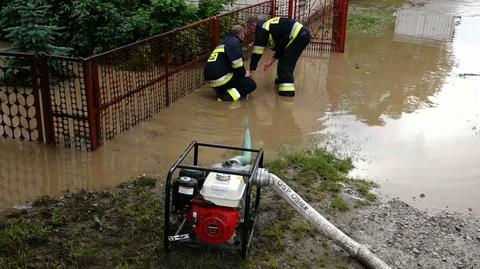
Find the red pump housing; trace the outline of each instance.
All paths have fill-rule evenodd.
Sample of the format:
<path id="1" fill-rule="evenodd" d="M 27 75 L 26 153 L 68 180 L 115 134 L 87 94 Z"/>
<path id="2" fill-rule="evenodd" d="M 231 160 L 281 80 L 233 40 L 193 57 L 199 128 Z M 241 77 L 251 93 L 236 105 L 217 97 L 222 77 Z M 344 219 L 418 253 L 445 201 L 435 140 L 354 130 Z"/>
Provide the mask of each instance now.
<path id="1" fill-rule="evenodd" d="M 189 214 L 188 213 L 189 219 L 193 221 L 192 229 L 201 240 L 211 244 L 220 244 L 224 243 L 234 235 L 240 215 L 237 209 L 233 208 L 210 205 L 193 201 Z"/>

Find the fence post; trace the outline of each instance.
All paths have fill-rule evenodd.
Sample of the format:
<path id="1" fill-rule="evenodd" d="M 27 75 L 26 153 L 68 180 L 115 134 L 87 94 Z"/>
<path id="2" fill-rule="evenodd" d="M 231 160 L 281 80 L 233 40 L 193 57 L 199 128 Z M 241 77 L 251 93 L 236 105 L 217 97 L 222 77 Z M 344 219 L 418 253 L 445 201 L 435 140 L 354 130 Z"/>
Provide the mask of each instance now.
<path id="1" fill-rule="evenodd" d="M 220 24 L 219 20 L 216 16 L 212 18 L 212 49 L 213 49 L 219 44 L 220 40 Z"/>
<path id="2" fill-rule="evenodd" d="M 38 68 L 36 73 L 38 76 L 40 83 L 41 100 L 43 113 L 43 126 L 45 133 L 44 142 L 47 144 L 55 143 L 54 133 L 53 118 L 49 83 L 50 75 L 48 61 L 48 56 L 40 56 L 36 62 L 40 63 L 33 69 Z M 37 79 L 36 77 L 32 79 Z"/>
<path id="3" fill-rule="evenodd" d="M 288 14 L 288 18 L 293 19 L 294 19 L 294 15 L 296 7 L 296 4 L 298 0 L 289 0 Z"/>
<path id="4" fill-rule="evenodd" d="M 167 108 L 170 104 L 169 83 L 169 67 L 170 63 L 173 59 L 172 58 L 171 48 L 173 45 L 173 34 L 170 34 L 167 39 L 168 40 L 164 46 L 164 50 L 165 58 L 164 56 L 165 74 L 165 95 L 166 101 L 165 101 Z"/>
<path id="5" fill-rule="evenodd" d="M 276 16 L 277 0 L 272 0 L 271 3 L 272 7 L 271 5 L 271 16 L 272 18 Z"/>
<path id="6" fill-rule="evenodd" d="M 98 148 L 99 144 L 98 137 L 98 123 L 99 116 L 98 103 L 98 99 L 96 95 L 98 89 L 95 87 L 98 76 L 97 68 L 96 67 L 96 63 L 93 63 L 91 59 L 84 62 L 83 69 L 84 67 L 85 81 L 87 98 L 88 116 L 89 129 L 90 133 L 91 150 L 93 151 Z"/>
<path id="7" fill-rule="evenodd" d="M 335 7 L 334 15 L 335 13 L 333 30 L 335 34 L 336 52 L 340 52 L 343 53 L 345 49 L 346 32 L 348 12 L 348 0 L 337 0 L 337 4 L 336 2 Z"/>
<path id="8" fill-rule="evenodd" d="M 43 112 L 42 110 L 43 104 L 41 104 L 41 90 L 39 85 L 40 81 L 39 68 L 39 58 L 32 56 L 29 58 L 31 69 L 31 79 L 32 93 L 34 97 L 34 103 L 36 111 L 37 111 L 35 117 L 37 121 L 38 140 L 40 142 L 46 143 L 44 134 L 46 130 L 46 126 L 44 120 Z M 0 116 L 1 118 L 2 111 L 0 111 Z M 7 83 L 5 80 L 5 88 Z M 40 129 L 38 127 L 39 125 Z"/>

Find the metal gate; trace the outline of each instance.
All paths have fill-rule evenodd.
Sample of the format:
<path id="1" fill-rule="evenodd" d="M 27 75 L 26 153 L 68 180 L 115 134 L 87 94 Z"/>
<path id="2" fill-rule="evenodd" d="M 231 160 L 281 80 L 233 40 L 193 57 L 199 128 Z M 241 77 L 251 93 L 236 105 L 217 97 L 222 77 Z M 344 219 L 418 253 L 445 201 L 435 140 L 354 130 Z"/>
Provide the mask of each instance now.
<path id="1" fill-rule="evenodd" d="M 312 35 L 312 39 L 307 49 L 324 52 L 344 52 L 346 31 L 346 27 L 348 7 L 348 0 L 277 0 L 276 7 L 276 16 L 288 17 L 295 19 L 303 24 L 309 30 Z"/>
<path id="2" fill-rule="evenodd" d="M 85 73 L 85 62 L 81 59 L 48 55 L 36 56 L 29 54 L 0 52 L 0 137 L 7 137 L 35 142 L 52 143 L 66 147 L 87 150 L 92 150 L 91 137 L 95 137 L 94 129 L 90 128 L 91 111 L 90 107 L 91 101 L 87 99 L 87 89 L 90 79 Z"/>

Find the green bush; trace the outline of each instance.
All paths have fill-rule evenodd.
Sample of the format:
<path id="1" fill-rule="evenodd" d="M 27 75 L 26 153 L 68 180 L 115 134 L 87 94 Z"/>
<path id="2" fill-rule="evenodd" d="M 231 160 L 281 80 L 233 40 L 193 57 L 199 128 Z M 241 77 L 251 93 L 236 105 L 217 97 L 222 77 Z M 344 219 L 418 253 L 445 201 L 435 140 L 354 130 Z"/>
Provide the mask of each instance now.
<path id="1" fill-rule="evenodd" d="M 33 3 L 28 3 L 24 5 L 16 7 L 20 17 L 18 26 L 10 27 L 3 30 L 9 33 L 5 36 L 11 41 L 11 47 L 6 50 L 11 51 L 20 51 L 37 55 L 41 53 L 45 53 L 61 55 L 68 53 L 69 49 L 63 47 L 55 46 L 55 37 L 58 36 L 58 31 L 62 28 L 48 25 L 46 20 L 48 6 L 35 2 Z"/>
<path id="2" fill-rule="evenodd" d="M 153 21 L 153 33 L 159 33 L 164 32 L 197 20 L 196 10 L 194 6 L 189 5 L 183 0 L 152 0 L 152 9 L 150 15 L 151 20 Z"/>
<path id="3" fill-rule="evenodd" d="M 203 18 L 218 14 L 229 0 L 201 0 L 198 6 L 188 4 L 183 0 L 67 0 L 63 1 L 49 0 L 5 0 L 0 5 L 0 29 L 20 26 L 20 8 L 28 4 L 36 4 L 49 7 L 45 9 L 47 26 L 56 27 L 61 27 L 60 35 L 56 38 L 56 43 L 64 47 L 73 48 L 72 55 L 85 57 L 93 54 L 102 52 L 154 35 L 168 31 Z M 0 34 L 0 39 L 6 37 Z"/>
<path id="4" fill-rule="evenodd" d="M 0 3 L 0 40 L 7 40 L 7 32 L 1 30 L 7 28 L 19 25 L 20 16 L 18 12 L 17 7 L 21 5 L 25 5 L 27 2 L 27 0 L 2 0 Z"/>
<path id="5" fill-rule="evenodd" d="M 232 0 L 200 0 L 198 7 L 198 12 L 196 13 L 200 14 L 200 19 L 206 18 L 217 15 L 219 12 L 223 10 L 225 4 L 231 3 L 234 1 Z"/>

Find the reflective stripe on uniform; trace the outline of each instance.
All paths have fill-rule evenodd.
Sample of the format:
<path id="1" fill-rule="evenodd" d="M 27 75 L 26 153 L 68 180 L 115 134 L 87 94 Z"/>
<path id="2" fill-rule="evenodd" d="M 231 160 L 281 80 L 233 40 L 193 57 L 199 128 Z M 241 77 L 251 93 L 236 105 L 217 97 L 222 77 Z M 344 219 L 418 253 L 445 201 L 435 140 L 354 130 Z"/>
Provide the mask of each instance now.
<path id="1" fill-rule="evenodd" d="M 232 89 L 228 89 L 227 91 L 232 98 L 234 102 L 235 101 L 239 100 L 241 96 L 239 92 L 238 92 L 236 88 L 230 88 Z"/>
<path id="2" fill-rule="evenodd" d="M 262 28 L 268 31 L 269 33 L 269 35 L 268 44 L 270 48 L 274 48 L 275 47 L 275 43 L 272 36 L 270 32 L 270 25 L 273 24 L 278 24 L 280 21 L 280 17 L 275 17 L 273 18 L 272 18 L 263 23 Z"/>
<path id="3" fill-rule="evenodd" d="M 218 54 L 219 53 L 223 53 L 225 52 L 224 45 L 220 45 L 218 46 L 214 49 L 210 55 L 210 56 L 207 61 L 208 62 L 215 62 L 217 60 Z"/>
<path id="4" fill-rule="evenodd" d="M 238 68 L 243 66 L 243 59 L 241 58 L 239 58 L 233 61 L 232 62 L 232 67 L 234 68 Z"/>
<path id="5" fill-rule="evenodd" d="M 270 30 L 270 24 L 278 24 L 280 20 L 280 17 L 276 17 L 272 18 L 268 20 L 263 23 L 262 28 L 263 28 L 268 31 Z"/>
<path id="6" fill-rule="evenodd" d="M 295 91 L 294 83 L 280 83 L 279 86 L 279 91 Z"/>
<path id="7" fill-rule="evenodd" d="M 225 52 L 225 48 L 224 50 L 225 45 L 222 44 L 222 45 L 217 46 L 212 53 Z"/>
<path id="8" fill-rule="evenodd" d="M 263 46 L 254 46 L 253 49 L 252 53 L 256 54 L 260 54 L 260 55 L 264 53 L 265 47 Z"/>
<path id="9" fill-rule="evenodd" d="M 289 37 L 290 40 L 286 47 L 288 47 L 298 35 L 303 26 L 301 23 L 297 22 L 295 22 L 295 23 L 292 27 Z"/>
<path id="10" fill-rule="evenodd" d="M 264 53 L 265 47 L 259 46 L 254 46 L 252 53 L 254 54 L 258 54 L 262 55 Z"/>
<path id="11" fill-rule="evenodd" d="M 273 38 L 271 34 L 269 34 L 268 42 L 268 46 L 273 49 L 274 47 L 275 49 L 275 43 Z"/>
<path id="12" fill-rule="evenodd" d="M 223 85 L 227 83 L 233 77 L 233 73 L 229 73 L 225 75 L 218 79 L 214 80 L 207 81 L 210 87 L 218 87 Z"/>

